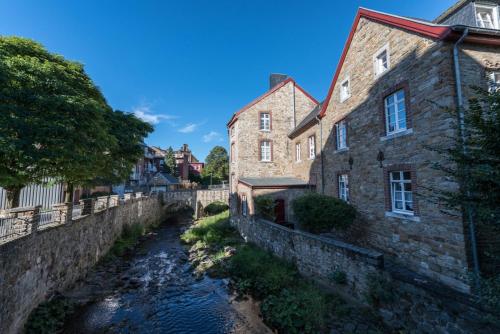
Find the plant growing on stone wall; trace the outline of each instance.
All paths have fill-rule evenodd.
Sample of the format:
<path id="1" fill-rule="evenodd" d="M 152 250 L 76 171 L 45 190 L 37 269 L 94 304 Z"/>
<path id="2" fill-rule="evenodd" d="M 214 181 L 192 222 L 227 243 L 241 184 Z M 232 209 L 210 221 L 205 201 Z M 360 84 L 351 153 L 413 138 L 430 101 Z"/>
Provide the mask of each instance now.
<path id="1" fill-rule="evenodd" d="M 395 297 L 395 293 L 393 287 L 391 283 L 387 278 L 382 275 L 378 273 L 369 273 L 366 275 L 367 285 L 367 290 L 365 294 L 366 299 L 369 304 L 376 307 L 380 306 L 381 304 L 394 302 Z"/>
<path id="2" fill-rule="evenodd" d="M 37 333 L 55 333 L 60 331 L 66 318 L 74 312 L 75 307 L 74 303 L 62 296 L 59 295 L 46 302 L 40 304 L 30 315 L 25 326 L 24 331 L 26 334 Z"/>
<path id="3" fill-rule="evenodd" d="M 265 219 L 273 221 L 275 220 L 275 202 L 273 198 L 269 196 L 263 195 L 262 196 L 258 196 L 254 198 L 255 209 L 258 216 L 259 216 Z"/>
<path id="4" fill-rule="evenodd" d="M 331 273 L 330 277 L 333 282 L 340 285 L 344 285 L 347 284 L 347 276 L 345 272 L 337 269 Z"/>
<path id="5" fill-rule="evenodd" d="M 280 294 L 271 295 L 264 300 L 261 308 L 263 316 L 266 322 L 278 329 L 280 333 L 319 333 L 323 331 L 325 326 L 325 321 L 329 312 L 331 312 L 330 304 L 326 295 L 312 285 L 305 283 L 292 288 L 282 290 Z"/>
<path id="6" fill-rule="evenodd" d="M 292 206 L 296 217 L 301 226 L 312 233 L 328 232 L 332 229 L 344 229 L 350 226 L 353 222 L 356 216 L 356 211 L 354 207 L 342 200 L 329 196 L 314 193 L 310 193 L 292 201 Z"/>

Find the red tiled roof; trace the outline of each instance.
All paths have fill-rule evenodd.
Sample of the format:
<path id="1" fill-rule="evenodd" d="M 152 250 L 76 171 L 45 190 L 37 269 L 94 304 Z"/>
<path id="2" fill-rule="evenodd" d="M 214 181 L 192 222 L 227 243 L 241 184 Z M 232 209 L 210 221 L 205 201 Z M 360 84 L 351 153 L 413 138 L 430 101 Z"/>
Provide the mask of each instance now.
<path id="1" fill-rule="evenodd" d="M 396 27 L 414 32 L 432 38 L 440 40 L 457 40 L 461 35 L 460 31 L 456 31 L 458 26 L 443 25 L 416 19 L 403 17 L 370 10 L 364 8 L 360 8 L 357 13 L 348 38 L 346 43 L 331 84 L 326 98 L 319 116 L 324 117 L 327 109 L 336 83 L 360 19 L 362 17 Z M 500 38 L 490 31 L 482 29 L 471 29 L 470 34 L 465 40 L 467 42 L 494 45 L 500 45 Z"/>
<path id="2" fill-rule="evenodd" d="M 236 121 L 239 115 L 245 111 L 265 98 L 269 96 L 283 87 L 287 84 L 291 82 L 312 101 L 316 104 L 319 104 L 319 102 L 301 87 L 296 83 L 294 79 L 291 77 L 278 84 L 271 89 L 267 92 L 254 100 L 245 106 L 235 113 L 227 124 L 228 128 Z"/>

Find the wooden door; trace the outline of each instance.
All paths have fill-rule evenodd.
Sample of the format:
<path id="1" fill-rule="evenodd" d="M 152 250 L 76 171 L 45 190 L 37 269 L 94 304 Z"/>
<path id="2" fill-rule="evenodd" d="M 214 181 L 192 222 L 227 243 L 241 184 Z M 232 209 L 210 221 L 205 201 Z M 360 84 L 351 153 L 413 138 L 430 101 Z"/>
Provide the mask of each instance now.
<path id="1" fill-rule="evenodd" d="M 284 224 L 285 222 L 285 203 L 283 199 L 276 199 L 275 202 L 275 222 L 279 224 Z"/>

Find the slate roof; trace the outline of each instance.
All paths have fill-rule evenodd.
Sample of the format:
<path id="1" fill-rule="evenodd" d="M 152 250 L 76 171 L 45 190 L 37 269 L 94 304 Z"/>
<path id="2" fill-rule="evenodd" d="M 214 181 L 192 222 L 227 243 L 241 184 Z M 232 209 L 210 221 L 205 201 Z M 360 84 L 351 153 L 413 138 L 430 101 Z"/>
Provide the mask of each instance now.
<path id="1" fill-rule="evenodd" d="M 436 18 L 434 21 L 436 23 L 440 23 L 446 19 L 458 10 L 465 5 L 471 1 L 469 0 L 459 0 Z"/>
<path id="2" fill-rule="evenodd" d="M 308 128 L 308 126 L 317 122 L 317 117 L 318 117 L 320 113 L 322 108 L 323 102 L 322 102 L 314 108 L 294 129 L 290 132 L 288 136 L 292 138 L 298 135 L 304 130 Z"/>
<path id="3" fill-rule="evenodd" d="M 149 181 L 149 185 L 158 185 L 156 186 L 168 185 L 179 184 L 179 183 L 178 179 L 170 174 L 162 172 L 160 172 L 155 174 L 153 178 Z"/>
<path id="4" fill-rule="evenodd" d="M 312 186 L 308 182 L 297 178 L 291 177 L 279 177 L 257 178 L 253 178 L 245 177 L 239 179 L 239 183 L 240 182 L 249 186 L 253 188 L 280 187 L 305 187 Z"/>

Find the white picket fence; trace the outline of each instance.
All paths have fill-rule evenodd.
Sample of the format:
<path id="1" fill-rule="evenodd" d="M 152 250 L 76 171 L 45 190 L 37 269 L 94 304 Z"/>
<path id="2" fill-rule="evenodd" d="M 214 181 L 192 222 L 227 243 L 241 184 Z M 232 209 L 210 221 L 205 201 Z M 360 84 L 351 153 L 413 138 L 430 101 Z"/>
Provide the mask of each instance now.
<path id="1" fill-rule="evenodd" d="M 30 185 L 22 189 L 20 195 L 20 200 L 19 207 L 28 207 L 40 205 L 45 209 L 51 208 L 53 204 L 61 203 L 64 199 L 64 188 L 63 184 L 59 183 L 51 186 L 35 185 Z M 0 187 L 0 210 L 5 209 L 7 201 L 7 195 L 5 190 Z"/>

